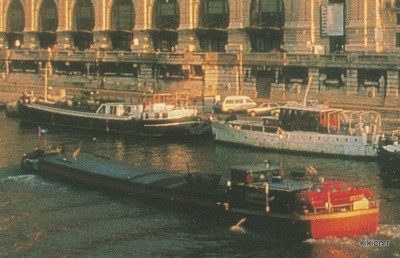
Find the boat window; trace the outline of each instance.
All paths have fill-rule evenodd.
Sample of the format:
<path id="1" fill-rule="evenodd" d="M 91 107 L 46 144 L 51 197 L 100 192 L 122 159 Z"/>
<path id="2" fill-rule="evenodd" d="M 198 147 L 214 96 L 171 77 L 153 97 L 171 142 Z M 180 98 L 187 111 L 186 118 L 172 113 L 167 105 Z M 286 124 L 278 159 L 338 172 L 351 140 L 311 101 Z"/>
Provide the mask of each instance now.
<path id="1" fill-rule="evenodd" d="M 132 111 L 132 110 L 131 106 L 125 106 L 125 113 L 126 113 L 130 114 Z"/>
<path id="2" fill-rule="evenodd" d="M 116 106 L 110 106 L 110 114 L 116 114 Z"/>
<path id="3" fill-rule="evenodd" d="M 160 114 L 159 113 L 155 113 L 155 117 L 156 119 L 160 118 Z"/>
<path id="4" fill-rule="evenodd" d="M 263 131 L 263 127 L 261 126 L 253 126 L 252 129 L 253 131 L 257 131 L 262 132 Z"/>
<path id="5" fill-rule="evenodd" d="M 341 191 L 347 191 L 351 190 L 351 187 L 348 185 L 343 183 L 339 185 L 341 186 L 340 187 Z"/>
<path id="6" fill-rule="evenodd" d="M 162 113 L 162 117 L 164 118 L 168 118 L 168 113 Z"/>
<path id="7" fill-rule="evenodd" d="M 232 100 L 226 100 L 226 102 L 224 103 L 229 104 L 234 104 L 234 101 Z"/>
<path id="8" fill-rule="evenodd" d="M 149 114 L 148 113 L 144 113 L 144 117 L 145 119 L 149 119 Z"/>
<path id="9" fill-rule="evenodd" d="M 313 192 L 322 192 L 324 188 L 325 187 L 321 184 L 316 184 L 312 186 L 310 190 Z"/>
<path id="10" fill-rule="evenodd" d="M 253 179 L 253 181 L 254 183 L 259 182 L 265 182 L 269 181 L 268 179 L 270 178 L 267 178 L 271 176 L 271 172 L 270 172 L 264 171 L 266 172 L 252 173 Z"/>
<path id="11" fill-rule="evenodd" d="M 102 114 L 106 113 L 105 112 L 105 106 L 101 106 L 98 111 L 97 113 Z"/>
<path id="12" fill-rule="evenodd" d="M 245 125 L 247 124 L 243 125 L 242 125 L 241 129 L 244 130 L 251 130 L 251 126 L 249 125 Z"/>
<path id="13" fill-rule="evenodd" d="M 278 127 L 270 126 L 265 126 L 265 132 L 274 133 L 276 133 L 278 129 L 276 128 Z"/>

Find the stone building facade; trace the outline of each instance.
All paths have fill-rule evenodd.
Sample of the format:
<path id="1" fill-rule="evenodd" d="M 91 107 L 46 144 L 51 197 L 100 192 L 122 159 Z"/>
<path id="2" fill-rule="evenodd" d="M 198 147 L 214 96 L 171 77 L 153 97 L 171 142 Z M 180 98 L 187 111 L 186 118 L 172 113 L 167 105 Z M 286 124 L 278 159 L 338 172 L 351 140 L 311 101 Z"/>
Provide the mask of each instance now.
<path id="1" fill-rule="evenodd" d="M 141 87 L 149 87 L 155 90 L 184 90 L 198 96 L 244 94 L 254 97 L 269 98 L 279 101 L 302 100 L 306 87 L 310 85 L 309 98 L 340 103 L 348 102 L 373 105 L 399 106 L 400 36 L 400 1 L 396 0 L 188 0 L 2 0 L 0 4 L 0 61 L 3 80 L 12 81 L 18 74 L 18 79 L 24 78 L 31 83 L 41 83 L 37 75 L 51 69 L 49 83 L 62 85 L 95 86 L 136 90 Z"/>

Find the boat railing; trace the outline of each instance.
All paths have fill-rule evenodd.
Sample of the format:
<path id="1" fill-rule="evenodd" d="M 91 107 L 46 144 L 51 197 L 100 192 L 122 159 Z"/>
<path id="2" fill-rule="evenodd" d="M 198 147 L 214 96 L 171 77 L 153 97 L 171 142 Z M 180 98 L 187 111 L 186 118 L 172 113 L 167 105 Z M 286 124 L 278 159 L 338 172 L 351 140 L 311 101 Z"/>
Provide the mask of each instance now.
<path id="1" fill-rule="evenodd" d="M 361 199 L 361 200 L 353 202 L 335 205 L 329 204 L 331 203 L 326 203 L 324 207 L 314 207 L 313 210 L 313 214 L 330 213 L 334 213 L 350 211 L 363 210 L 367 210 L 375 208 L 379 208 L 380 204 L 380 202 L 376 200 L 369 200 L 365 198 Z"/>

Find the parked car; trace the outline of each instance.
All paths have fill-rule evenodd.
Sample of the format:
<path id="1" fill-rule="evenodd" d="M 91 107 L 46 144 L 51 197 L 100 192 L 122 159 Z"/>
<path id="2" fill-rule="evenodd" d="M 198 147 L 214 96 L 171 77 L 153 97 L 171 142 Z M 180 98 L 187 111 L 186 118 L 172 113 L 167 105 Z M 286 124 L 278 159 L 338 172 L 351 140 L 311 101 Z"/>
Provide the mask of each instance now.
<path id="1" fill-rule="evenodd" d="M 228 96 L 223 100 L 218 102 L 213 106 L 213 110 L 218 113 L 229 113 L 242 112 L 246 112 L 247 109 L 250 108 L 257 106 L 257 105 L 250 97 L 246 96 Z"/>
<path id="2" fill-rule="evenodd" d="M 332 181 L 315 184 L 309 191 L 302 191 L 297 194 L 296 198 L 299 204 L 300 205 L 305 206 L 311 211 L 314 209 L 326 208 L 329 205 L 334 206 L 350 204 L 363 199 L 372 199 L 372 191 L 368 189 L 360 188 L 356 188 L 345 182 L 341 181 Z"/>
<path id="3" fill-rule="evenodd" d="M 247 109 L 247 113 L 252 117 L 260 115 L 274 115 L 272 116 L 279 114 L 280 110 L 280 105 L 279 105 L 276 103 L 263 103 L 253 108 L 251 108 Z"/>

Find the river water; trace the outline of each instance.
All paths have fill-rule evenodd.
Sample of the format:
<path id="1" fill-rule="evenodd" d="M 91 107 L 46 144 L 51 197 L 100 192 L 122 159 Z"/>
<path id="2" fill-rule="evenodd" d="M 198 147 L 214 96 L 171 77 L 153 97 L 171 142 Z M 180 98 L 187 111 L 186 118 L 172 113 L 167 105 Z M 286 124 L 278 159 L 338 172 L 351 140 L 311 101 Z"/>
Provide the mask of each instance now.
<path id="1" fill-rule="evenodd" d="M 395 186 L 386 187 L 380 176 L 380 167 L 378 162 L 283 154 L 219 144 L 207 139 L 184 140 L 180 139 L 123 138 L 115 136 L 58 130 L 39 135 L 37 128 L 20 128 L 18 120 L 6 118 L 4 110 L 0 113 L 0 256 L 22 257 L 216 257 L 400 257 L 400 189 Z M 173 173 L 186 173 L 188 165 L 191 171 L 220 173 L 226 179 L 231 165 L 258 163 L 268 159 L 274 162 L 282 162 L 285 167 L 292 170 L 304 169 L 308 165 L 313 165 L 318 171 L 319 175 L 329 179 L 342 179 L 359 186 L 372 188 L 377 198 L 381 199 L 381 211 L 379 231 L 376 235 L 301 241 L 286 239 L 241 227 L 234 227 L 205 216 L 200 218 L 184 211 L 149 204 L 132 196 L 120 196 L 84 186 L 46 178 L 21 171 L 19 164 L 22 155 L 36 147 L 66 143 L 73 149 L 81 143 L 81 152 L 100 153 L 135 166 L 166 169 Z M 390 240 L 390 247 L 361 247 L 360 240 Z"/>

